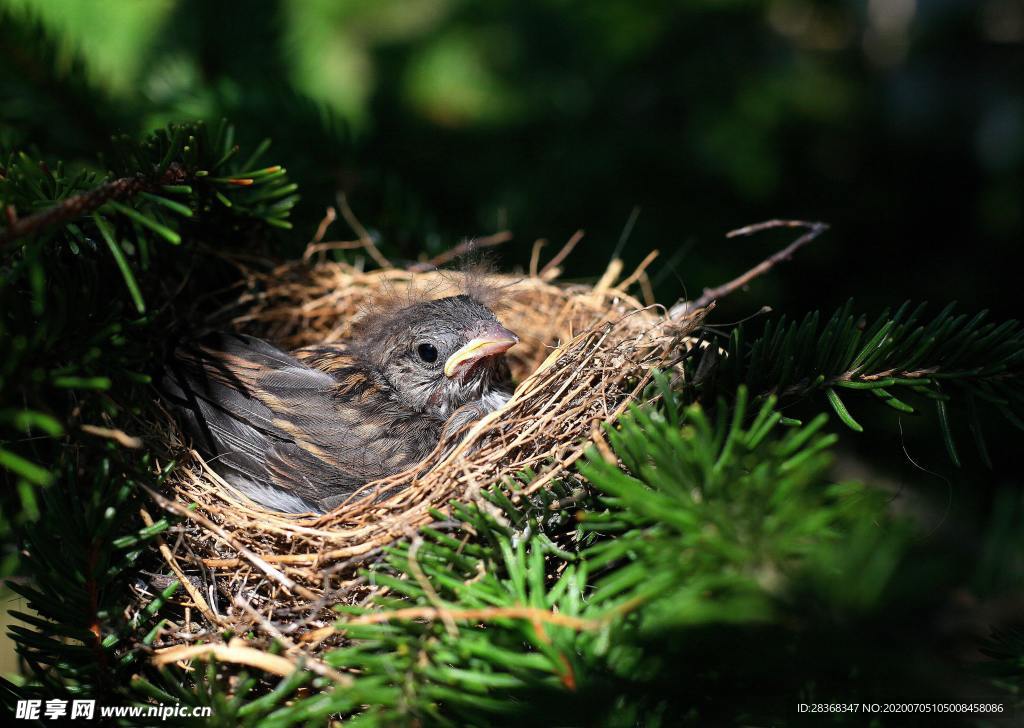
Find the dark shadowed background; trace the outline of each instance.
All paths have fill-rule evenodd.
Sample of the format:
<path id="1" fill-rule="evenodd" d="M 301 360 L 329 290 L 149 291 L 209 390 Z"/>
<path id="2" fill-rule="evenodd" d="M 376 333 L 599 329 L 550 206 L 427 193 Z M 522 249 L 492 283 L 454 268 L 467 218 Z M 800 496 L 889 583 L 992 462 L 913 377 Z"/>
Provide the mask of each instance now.
<path id="1" fill-rule="evenodd" d="M 503 252 L 507 263 L 523 263 L 536 236 L 560 243 L 579 227 L 587 229 L 585 252 L 570 259 L 570 275 L 600 273 L 635 207 L 640 211 L 623 253 L 630 264 L 655 247 L 662 251 L 659 294 L 666 299 L 735 274 L 779 244 L 772 240 L 724 242 L 724 230 L 767 217 L 801 217 L 831 222 L 833 233 L 788 269 L 759 284 L 737 312 L 761 302 L 798 311 L 855 297 L 866 307 L 882 306 L 907 296 L 988 306 L 1013 314 L 1009 288 L 1016 276 L 1005 259 L 1024 238 L 1024 95 L 1024 4 L 1017 0 L 726 1 L 654 2 L 523 0 L 477 3 L 454 0 L 253 2 L 54 0 L 0 0 L 15 13 L 34 13 L 86 58 L 88 71 L 103 96 L 87 99 L 51 98 L 54 115 L 40 119 L 32 140 L 52 153 L 92 153 L 106 144 L 111 116 L 128 132 L 190 117 L 233 119 L 244 136 L 273 138 L 275 153 L 302 186 L 306 217 L 297 219 L 296 242 L 308 234 L 338 185 L 349 192 L 356 210 L 393 252 L 408 257 L 504 226 L 516 232 L 518 243 Z M 12 93 L 3 116 L 18 117 L 18 97 Z"/>
<path id="2" fill-rule="evenodd" d="M 790 217 L 827 221 L 833 229 L 791 263 L 724 303 L 715 319 L 724 323 L 755 314 L 763 304 L 792 317 L 819 308 L 829 312 L 852 296 L 869 315 L 905 301 L 961 302 L 967 312 L 989 307 L 1000 319 L 1018 315 L 1019 268 L 1009 262 L 1024 241 L 1024 0 L 770 0 L 617 1 L 517 0 L 333 0 L 214 2 L 199 0 L 0 0 L 0 8 L 19 20 L 33 15 L 65 44 L 68 63 L 80 51 L 94 92 L 84 95 L 35 84 L 32 64 L 0 43 L 0 134 L 7 145 L 36 144 L 47 156 L 88 159 L 108 146 L 111 127 L 134 133 L 189 118 L 232 119 L 249 148 L 266 136 L 303 195 L 292 233 L 282 233 L 279 254 L 298 256 L 339 188 L 391 257 L 412 259 L 503 228 L 516 235 L 499 253 L 503 267 L 525 266 L 535 238 L 550 239 L 548 255 L 580 227 L 587 237 L 567 263 L 568 278 L 596 277 L 617 251 L 630 267 L 656 247 L 662 253 L 651 270 L 659 300 L 665 303 L 729 279 L 787 242 L 783 235 L 726 241 L 725 231 L 765 218 Z M 932 422 L 875 411 L 859 413 L 869 430 L 839 465 L 846 472 L 923 495 L 922 516 L 945 547 L 949 584 L 970 584 L 983 597 L 1004 558 L 990 524 L 1020 517 L 1020 477 L 1013 461 L 1015 437 L 1000 421 L 990 428 L 995 470 L 982 469 L 964 432 L 965 470 L 951 468 Z M 339 222 L 335 236 L 352 237 Z"/>

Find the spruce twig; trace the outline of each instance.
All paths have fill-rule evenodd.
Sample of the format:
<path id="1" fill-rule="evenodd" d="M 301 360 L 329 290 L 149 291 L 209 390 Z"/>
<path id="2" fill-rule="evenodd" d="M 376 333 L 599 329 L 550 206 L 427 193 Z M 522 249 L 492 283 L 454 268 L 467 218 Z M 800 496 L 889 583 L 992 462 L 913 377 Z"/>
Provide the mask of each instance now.
<path id="1" fill-rule="evenodd" d="M 0 247 L 20 238 L 54 226 L 64 225 L 78 218 L 93 212 L 108 202 L 125 200 L 141 192 L 152 190 L 162 185 L 180 184 L 187 180 L 186 171 L 178 164 L 173 164 L 157 179 L 142 174 L 114 179 L 102 184 L 94 189 L 67 198 L 50 207 L 20 219 L 9 206 L 7 211 L 8 227 L 0 232 Z"/>

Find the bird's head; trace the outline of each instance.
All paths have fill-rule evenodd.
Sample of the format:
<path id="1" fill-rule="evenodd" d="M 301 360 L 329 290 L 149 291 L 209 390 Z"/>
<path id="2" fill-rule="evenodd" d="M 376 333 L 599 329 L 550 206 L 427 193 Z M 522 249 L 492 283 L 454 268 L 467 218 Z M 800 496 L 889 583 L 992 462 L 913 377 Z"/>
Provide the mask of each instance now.
<path id="1" fill-rule="evenodd" d="M 488 307 L 468 294 L 418 302 L 383 315 L 374 316 L 360 328 L 358 354 L 383 377 L 406 406 L 443 419 L 463 405 L 482 398 L 509 377 L 504 353 L 519 341 L 518 336 L 501 325 Z"/>

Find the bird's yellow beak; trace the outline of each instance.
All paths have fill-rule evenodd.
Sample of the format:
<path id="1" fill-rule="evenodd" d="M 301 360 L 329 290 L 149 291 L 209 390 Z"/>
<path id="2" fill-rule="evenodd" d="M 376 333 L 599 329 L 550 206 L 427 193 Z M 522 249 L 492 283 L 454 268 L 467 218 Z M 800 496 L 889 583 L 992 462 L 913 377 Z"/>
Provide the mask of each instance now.
<path id="1" fill-rule="evenodd" d="M 473 339 L 450 356 L 446 361 L 444 367 L 444 372 L 447 377 L 453 377 L 458 373 L 467 369 L 481 359 L 503 353 L 520 341 L 515 334 L 499 326 L 495 330 L 484 335 Z"/>

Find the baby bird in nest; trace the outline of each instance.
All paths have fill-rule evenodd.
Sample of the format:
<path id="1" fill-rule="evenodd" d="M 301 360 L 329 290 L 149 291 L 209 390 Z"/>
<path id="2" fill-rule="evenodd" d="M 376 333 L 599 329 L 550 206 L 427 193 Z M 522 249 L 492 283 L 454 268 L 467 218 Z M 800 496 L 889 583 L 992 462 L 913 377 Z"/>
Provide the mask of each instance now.
<path id="1" fill-rule="evenodd" d="M 349 342 L 300 348 L 289 354 L 260 339 L 236 334 L 216 334 L 177 349 L 162 386 L 165 397 L 179 413 L 186 429 L 224 479 L 261 504 L 283 512 L 327 512 L 363 484 L 405 470 L 426 457 L 441 439 L 503 405 L 511 395 L 511 380 L 504 354 L 519 338 L 501 325 L 481 296 L 469 294 L 416 302 L 365 316 Z"/>

